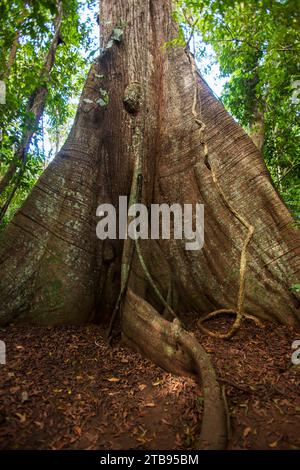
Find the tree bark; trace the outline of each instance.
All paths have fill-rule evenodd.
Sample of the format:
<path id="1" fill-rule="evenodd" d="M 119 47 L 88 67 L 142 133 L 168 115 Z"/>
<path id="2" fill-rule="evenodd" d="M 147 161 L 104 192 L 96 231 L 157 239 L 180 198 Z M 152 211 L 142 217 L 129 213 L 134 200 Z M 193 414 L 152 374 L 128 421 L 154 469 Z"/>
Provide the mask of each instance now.
<path id="1" fill-rule="evenodd" d="M 266 104 L 263 98 L 257 96 L 257 87 L 259 83 L 259 61 L 258 58 L 254 66 L 253 63 L 252 77 L 246 80 L 246 87 L 248 90 L 248 95 L 247 97 L 250 114 L 249 121 L 249 134 L 257 148 L 262 152 L 264 144 L 265 138 L 265 126 L 264 111 L 266 107 Z"/>
<path id="2" fill-rule="evenodd" d="M 10 49 L 8 58 L 7 63 L 3 72 L 1 75 L 1 79 L 5 81 L 9 78 L 10 72 L 15 60 L 16 55 L 19 43 L 20 35 L 20 30 L 17 30 Z"/>
<path id="3" fill-rule="evenodd" d="M 237 303 L 240 280 L 240 257 L 247 231 L 224 202 L 220 189 L 235 210 L 254 227 L 254 232 L 247 250 L 244 311 L 258 317 L 297 326 L 300 320 L 299 297 L 290 291 L 290 286 L 299 280 L 299 237 L 289 212 L 274 188 L 260 153 L 250 138 L 223 108 L 201 76 L 195 73 L 193 58 L 181 48 L 166 49 L 162 46 L 178 33 L 171 19 L 171 1 L 145 0 L 111 0 L 102 2 L 103 45 L 107 45 L 116 25 L 124 28 L 123 40 L 106 49 L 90 70 L 73 127 L 66 143 L 42 176 L 25 203 L 2 235 L 0 252 L 1 274 L 0 322 L 23 321 L 44 324 L 84 323 L 95 317 L 100 321 L 109 321 L 119 294 L 123 240 L 98 241 L 96 237 L 96 207 L 103 202 L 118 205 L 119 195 L 130 195 L 136 155 L 143 154 L 143 177 L 142 202 L 147 205 L 154 203 L 205 204 L 205 245 L 201 251 L 185 251 L 185 240 L 141 241 L 141 248 L 147 268 L 165 299 L 171 291 L 175 312 L 194 311 L 201 317 L 215 309 L 233 309 Z M 148 280 L 135 251 L 128 285 L 133 292 L 162 313 L 165 308 Z M 141 89 L 139 108 L 134 113 L 125 105 L 129 90 Z M 106 107 L 98 105 L 100 88 L 108 91 L 110 100 Z M 206 126 L 200 134 L 195 113 Z"/>
<path id="4" fill-rule="evenodd" d="M 257 109 L 250 124 L 250 136 L 252 139 L 257 148 L 261 151 L 263 150 L 265 135 L 264 116 L 262 112 L 258 110 Z"/>

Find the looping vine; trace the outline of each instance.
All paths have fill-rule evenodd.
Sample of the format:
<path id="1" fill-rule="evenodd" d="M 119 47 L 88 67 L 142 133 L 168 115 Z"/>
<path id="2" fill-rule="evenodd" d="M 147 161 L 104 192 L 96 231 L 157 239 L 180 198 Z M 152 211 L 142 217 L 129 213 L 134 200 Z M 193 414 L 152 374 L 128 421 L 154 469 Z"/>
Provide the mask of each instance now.
<path id="1" fill-rule="evenodd" d="M 221 309 L 211 312 L 198 320 L 198 326 L 203 332 L 213 337 L 225 339 L 230 339 L 236 333 L 240 326 L 243 318 L 251 319 L 258 325 L 262 325 L 258 319 L 245 313 L 243 309 L 244 305 L 247 262 L 247 250 L 254 233 L 254 226 L 244 218 L 232 205 L 226 196 L 219 183 L 215 172 L 209 158 L 208 146 L 206 142 L 204 133 L 206 126 L 202 119 L 201 98 L 198 94 L 198 84 L 196 64 L 188 50 L 186 50 L 187 55 L 191 66 L 194 79 L 194 84 L 195 90 L 192 111 L 195 121 L 199 128 L 200 141 L 203 146 L 204 160 L 207 167 L 211 172 L 212 178 L 215 186 L 224 204 L 228 209 L 248 231 L 242 247 L 240 260 L 239 283 L 239 287 L 237 303 L 236 307 L 231 309 Z M 203 326 L 204 322 L 219 315 L 228 313 L 236 316 L 234 323 L 230 330 L 224 334 L 212 331 Z M 200 106 L 200 111 L 197 113 L 197 102 Z"/>
<path id="2" fill-rule="evenodd" d="M 139 240 L 135 238 L 134 243 L 130 238 L 124 239 L 121 267 L 121 287 L 114 310 L 112 314 L 107 334 L 110 343 L 111 342 L 113 329 L 117 316 L 121 309 L 123 300 L 127 291 L 131 269 L 135 251 L 136 250 L 139 261 L 146 278 L 162 304 L 174 319 L 178 317 L 167 300 L 165 300 L 158 287 L 154 281 L 148 269 L 140 247 Z M 129 206 L 142 202 L 143 181 L 144 148 L 142 148 L 143 142 L 141 127 L 137 124 L 135 130 L 133 138 L 134 165 L 134 169 L 131 186 Z M 137 111 L 142 99 L 142 86 L 137 82 L 134 83 L 136 89 L 138 85 L 138 105 L 136 109 Z M 125 110 L 126 106 L 124 102 Z"/>

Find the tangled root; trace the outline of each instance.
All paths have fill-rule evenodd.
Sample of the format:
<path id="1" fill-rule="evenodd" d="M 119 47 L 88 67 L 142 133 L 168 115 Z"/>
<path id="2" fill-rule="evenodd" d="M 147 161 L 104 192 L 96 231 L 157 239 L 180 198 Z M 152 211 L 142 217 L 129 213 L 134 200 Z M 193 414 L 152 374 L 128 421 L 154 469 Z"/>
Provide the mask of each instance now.
<path id="1" fill-rule="evenodd" d="M 197 340 L 195 336 L 182 328 L 178 319 L 171 322 L 164 320 L 151 305 L 128 288 L 124 301 L 124 306 L 122 318 L 122 336 L 127 345 L 138 351 L 164 369 L 172 373 L 193 377 L 201 385 L 204 399 L 204 407 L 201 425 L 201 432 L 196 444 L 196 449 L 222 450 L 226 448 L 228 421 L 230 417 L 226 410 L 226 404 L 224 395 L 218 382 L 214 368 L 209 355 Z"/>
<path id="2" fill-rule="evenodd" d="M 220 339 L 229 339 L 237 332 L 241 325 L 243 319 L 247 319 L 252 321 L 258 326 L 262 328 L 264 327 L 263 323 L 257 318 L 251 315 L 243 313 L 240 313 L 232 309 L 219 309 L 211 312 L 202 318 L 198 319 L 198 326 L 201 331 L 206 334 L 212 337 Z M 234 323 L 230 330 L 226 333 L 222 333 L 214 332 L 203 326 L 204 322 L 223 314 L 232 314 L 236 316 Z"/>

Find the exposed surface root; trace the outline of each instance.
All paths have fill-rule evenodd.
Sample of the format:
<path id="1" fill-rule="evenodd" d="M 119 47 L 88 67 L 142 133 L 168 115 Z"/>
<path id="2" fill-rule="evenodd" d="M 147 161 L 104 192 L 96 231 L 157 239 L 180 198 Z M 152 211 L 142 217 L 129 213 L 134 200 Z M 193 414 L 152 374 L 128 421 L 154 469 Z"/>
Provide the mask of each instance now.
<path id="1" fill-rule="evenodd" d="M 197 449 L 225 449 L 227 441 L 227 427 L 226 412 L 220 388 L 216 378 L 215 372 L 208 355 L 194 336 L 184 330 L 176 319 L 172 324 L 162 318 L 151 305 L 128 289 L 125 299 L 122 320 L 122 331 L 125 342 L 166 370 L 178 374 L 183 374 L 193 376 L 202 383 L 204 398 L 204 407 L 201 434 L 197 445 Z"/>
<path id="2" fill-rule="evenodd" d="M 198 326 L 201 331 L 215 338 L 224 339 L 230 339 L 237 331 L 241 325 L 243 319 L 252 320 L 259 328 L 264 328 L 264 324 L 257 318 L 253 316 L 244 313 L 240 314 L 236 311 L 232 309 L 220 309 L 211 312 L 205 316 L 198 320 Z M 233 324 L 228 333 L 222 333 L 214 332 L 203 326 L 203 323 L 222 314 L 231 314 L 236 316 L 235 320 Z"/>
<path id="3" fill-rule="evenodd" d="M 229 309 L 219 309 L 221 310 L 216 310 L 212 312 L 211 312 L 204 317 L 199 319 L 198 322 L 198 326 L 202 332 L 211 336 L 215 338 L 224 339 L 230 339 L 235 333 L 239 328 L 242 320 L 242 315 L 241 315 L 237 312 L 235 310 Z M 203 326 L 203 322 L 222 314 L 234 314 L 236 317 L 232 327 L 231 328 L 227 333 L 222 333 L 214 332 Z"/>
<path id="4" fill-rule="evenodd" d="M 179 376 L 165 372 L 149 360 L 116 343 L 112 349 L 106 343 L 103 329 L 99 326 L 41 328 L 12 325 L 1 332 L 1 339 L 5 341 L 9 357 L 6 366 L 0 367 L 0 449 L 111 450 L 141 449 L 146 450 L 193 450 L 198 439 L 203 413 L 203 392 L 191 378 Z M 210 355 L 220 383 L 225 384 L 231 427 L 228 450 L 291 450 L 300 449 L 300 422 L 299 418 L 300 402 L 300 368 L 291 364 L 291 345 L 295 339 L 300 339 L 300 332 L 279 324 L 265 323 L 265 329 L 257 329 L 253 322 L 243 322 L 240 329 L 230 343 L 201 334 L 193 315 L 185 314 L 184 321 L 190 331 L 195 331 L 196 338 Z M 215 320 L 218 331 L 225 331 L 229 324 L 229 318 L 219 316 Z"/>

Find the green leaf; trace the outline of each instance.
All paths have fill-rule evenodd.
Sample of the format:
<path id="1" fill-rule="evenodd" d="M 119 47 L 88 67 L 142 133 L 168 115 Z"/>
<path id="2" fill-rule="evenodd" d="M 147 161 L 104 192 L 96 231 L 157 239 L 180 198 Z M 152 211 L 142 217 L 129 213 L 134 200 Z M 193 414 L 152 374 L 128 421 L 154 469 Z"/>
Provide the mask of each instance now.
<path id="1" fill-rule="evenodd" d="M 295 284 L 291 286 L 290 289 L 291 291 L 296 292 L 300 292 L 300 284 Z"/>
<path id="2" fill-rule="evenodd" d="M 114 27 L 111 38 L 115 41 L 117 42 L 121 42 L 123 38 L 123 29 L 116 27 L 115 29 Z"/>

